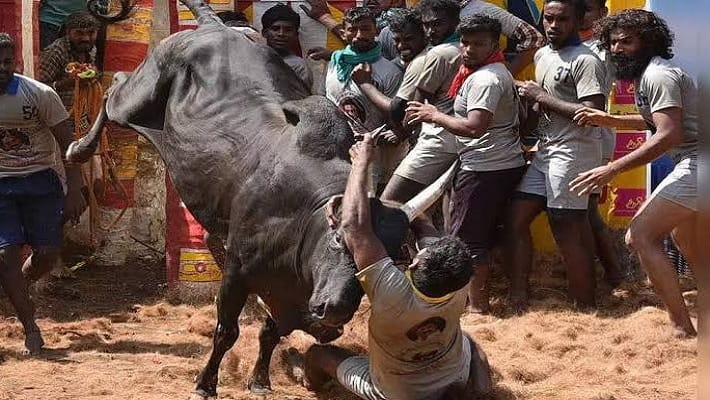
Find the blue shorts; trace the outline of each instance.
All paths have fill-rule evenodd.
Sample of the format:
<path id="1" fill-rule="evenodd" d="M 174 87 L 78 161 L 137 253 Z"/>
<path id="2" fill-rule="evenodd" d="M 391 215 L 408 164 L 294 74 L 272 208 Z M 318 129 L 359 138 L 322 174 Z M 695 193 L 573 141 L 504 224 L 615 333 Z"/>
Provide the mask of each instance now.
<path id="1" fill-rule="evenodd" d="M 47 169 L 24 177 L 12 177 L 0 178 L 0 248 L 15 245 L 27 244 L 31 246 L 62 246 L 62 232 L 64 197 L 63 189 L 60 179 L 52 169 Z"/>

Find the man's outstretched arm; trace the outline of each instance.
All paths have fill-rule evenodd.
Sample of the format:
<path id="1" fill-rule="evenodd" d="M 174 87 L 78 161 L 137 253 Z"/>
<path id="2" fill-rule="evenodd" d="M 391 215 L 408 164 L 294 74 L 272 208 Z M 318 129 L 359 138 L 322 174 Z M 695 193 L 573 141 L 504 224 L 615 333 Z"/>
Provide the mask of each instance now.
<path id="1" fill-rule="evenodd" d="M 370 201 L 368 194 L 368 184 L 369 166 L 372 160 L 374 150 L 371 136 L 366 133 L 364 140 L 355 144 L 350 151 L 352 166 L 343 200 L 342 225 L 345 243 L 353 256 L 359 271 L 388 256 L 386 250 L 374 233 L 371 221 Z"/>

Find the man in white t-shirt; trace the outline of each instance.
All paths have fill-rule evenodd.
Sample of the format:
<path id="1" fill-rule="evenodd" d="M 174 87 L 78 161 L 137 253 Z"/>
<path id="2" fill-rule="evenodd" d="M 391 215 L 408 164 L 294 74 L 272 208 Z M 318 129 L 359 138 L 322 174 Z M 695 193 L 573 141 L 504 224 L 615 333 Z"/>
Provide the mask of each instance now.
<path id="1" fill-rule="evenodd" d="M 698 201 L 699 98 L 697 87 L 691 76 L 671 62 L 673 35 L 665 21 L 652 12 L 641 10 L 626 10 L 603 19 L 599 26 L 601 48 L 609 51 L 617 79 L 633 79 L 635 84 L 635 97 L 639 115 L 611 115 L 603 111 L 587 108 L 578 109 L 574 119 L 581 125 L 602 126 L 636 130 L 650 129 L 653 133 L 647 141 L 630 153 L 605 165 L 584 172 L 571 184 L 573 189 L 583 195 L 610 182 L 616 175 L 647 164 L 666 153 L 675 161 L 674 170 L 661 182 L 632 219 L 626 238 L 627 243 L 638 256 L 641 265 L 648 274 L 658 295 L 666 305 L 675 335 L 681 336 L 696 336 L 696 331 L 691 320 L 672 265 L 664 251 L 663 240 L 669 233 L 692 269 L 699 267 L 698 240 Z"/>
<path id="2" fill-rule="evenodd" d="M 37 354 L 44 344 L 38 327 L 34 320 L 34 306 L 28 295 L 28 283 L 37 279 L 50 270 L 58 260 L 60 247 L 62 243 L 62 227 L 64 220 L 77 221 L 86 205 L 81 189 L 81 176 L 79 166 L 67 166 L 65 179 L 65 168 L 62 164 L 62 155 L 73 139 L 69 116 L 56 92 L 46 85 L 15 73 L 14 41 L 7 33 L 0 33 L 0 282 L 14 307 L 25 332 L 25 345 L 28 353 Z M 24 244 L 32 247 L 32 256 L 22 265 L 21 248 Z"/>
<path id="3" fill-rule="evenodd" d="M 316 345 L 309 349 L 305 357 L 307 382 L 314 390 L 328 378 L 336 379 L 349 390 L 364 399 L 377 400 L 393 399 L 423 400 L 438 399 L 455 391 L 467 393 L 465 399 L 490 392 L 491 386 L 489 367 L 483 351 L 461 330 L 460 317 L 465 307 L 467 294 L 465 288 L 471 275 L 471 259 L 465 244 L 451 236 L 436 238 L 436 231 L 427 219 L 416 221 L 412 227 L 422 249 L 404 272 L 398 269 L 373 231 L 368 194 L 367 175 L 374 151 L 371 137 L 367 134 L 364 140 L 351 148 L 352 168 L 342 203 L 342 225 L 344 241 L 354 258 L 358 271 L 357 276 L 372 305 L 369 323 L 369 357 L 357 356 L 337 347 Z"/>

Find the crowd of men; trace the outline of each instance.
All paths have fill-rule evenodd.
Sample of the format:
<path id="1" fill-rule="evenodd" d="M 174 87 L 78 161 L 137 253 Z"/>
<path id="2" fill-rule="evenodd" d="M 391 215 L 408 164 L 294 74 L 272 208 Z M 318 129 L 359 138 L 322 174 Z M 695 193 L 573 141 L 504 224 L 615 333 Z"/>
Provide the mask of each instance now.
<path id="1" fill-rule="evenodd" d="M 358 142 L 351 151 L 353 167 L 342 203 L 342 222 L 345 241 L 359 268 L 358 277 L 371 303 L 369 360 L 332 346 L 314 346 L 306 355 L 308 383 L 314 388 L 330 376 L 364 399 L 428 399 L 454 395 L 458 391 L 486 393 L 491 387 L 489 367 L 481 349 L 461 331 L 459 319 L 468 302 L 473 312 L 488 313 L 491 252 L 500 242 L 510 286 L 509 305 L 520 312 L 528 306 L 533 253 L 530 224 L 545 211 L 566 268 L 570 297 L 579 307 L 595 307 L 595 256 L 602 262 L 606 282 L 615 287 L 627 277 L 598 210 L 599 193 L 616 175 L 648 163 L 668 152 L 676 165 L 633 218 L 626 239 L 668 310 L 673 329 L 682 337 L 696 334 L 662 241 L 670 234 L 692 268 L 696 266 L 698 98 L 692 78 L 671 62 L 673 36 L 663 19 L 651 12 L 630 9 L 608 17 L 604 0 L 545 0 L 542 18 L 545 34 L 506 11 L 482 0 L 423 0 L 414 9 L 395 2 L 373 2 L 345 11 L 342 24 L 336 23 L 322 0 L 310 0 L 305 12 L 343 39 L 343 50 L 306 49 L 306 58 L 328 61 L 324 94 L 346 114 Z M 65 74 L 69 62 L 93 63 L 99 23 L 84 11 L 69 15 L 63 33 L 42 51 L 39 82 L 15 73 L 14 44 L 8 34 L 0 34 L 0 282 L 24 325 L 28 352 L 37 354 L 43 345 L 26 285 L 56 263 L 63 221 L 77 219 L 86 205 L 76 167 L 60 160 L 74 132 L 70 115 L 76 78 Z M 411 225 L 420 250 L 411 265 L 401 271 L 388 256 L 370 227 L 368 196 L 374 191 L 383 201 L 404 203 L 451 168 L 455 168 L 451 189 L 443 205 L 445 236 L 424 216 Z M 263 13 L 261 34 L 251 27 L 241 12 L 220 13 L 226 25 L 274 49 L 306 84 L 313 88 L 313 75 L 299 51 L 300 16 L 290 6 L 276 5 Z M 638 115 L 616 116 L 606 112 L 607 99 L 615 79 L 634 80 Z M 651 139 L 627 155 L 613 161 L 614 129 L 652 130 Z M 514 78 L 534 55 L 535 81 L 519 81 Z M 503 54 L 499 43 L 502 33 L 517 44 L 515 55 Z M 32 256 L 22 265 L 20 246 L 32 247 Z M 520 137 L 531 134 L 537 139 L 532 149 L 524 146 Z"/>

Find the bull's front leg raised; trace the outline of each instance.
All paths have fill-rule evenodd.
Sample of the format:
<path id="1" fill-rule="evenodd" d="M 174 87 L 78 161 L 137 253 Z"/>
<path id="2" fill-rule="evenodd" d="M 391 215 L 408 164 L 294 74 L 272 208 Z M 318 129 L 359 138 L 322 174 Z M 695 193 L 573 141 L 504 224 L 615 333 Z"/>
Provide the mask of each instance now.
<path id="1" fill-rule="evenodd" d="M 206 366 L 198 377 L 195 392 L 190 400 L 203 400 L 217 396 L 218 368 L 225 354 L 234 344 L 239 336 L 238 318 L 246 301 L 247 291 L 242 277 L 239 272 L 239 263 L 229 260 L 225 270 L 217 301 L 218 319 L 214 335 L 212 352 Z"/>
<path id="2" fill-rule="evenodd" d="M 288 323 L 279 325 L 272 317 L 268 316 L 263 324 L 259 334 L 259 351 L 257 360 L 248 383 L 248 387 L 251 392 L 255 394 L 261 394 L 268 393 L 271 389 L 269 370 L 272 355 L 275 348 L 279 342 L 281 337 L 289 335 L 293 330 Z"/>

